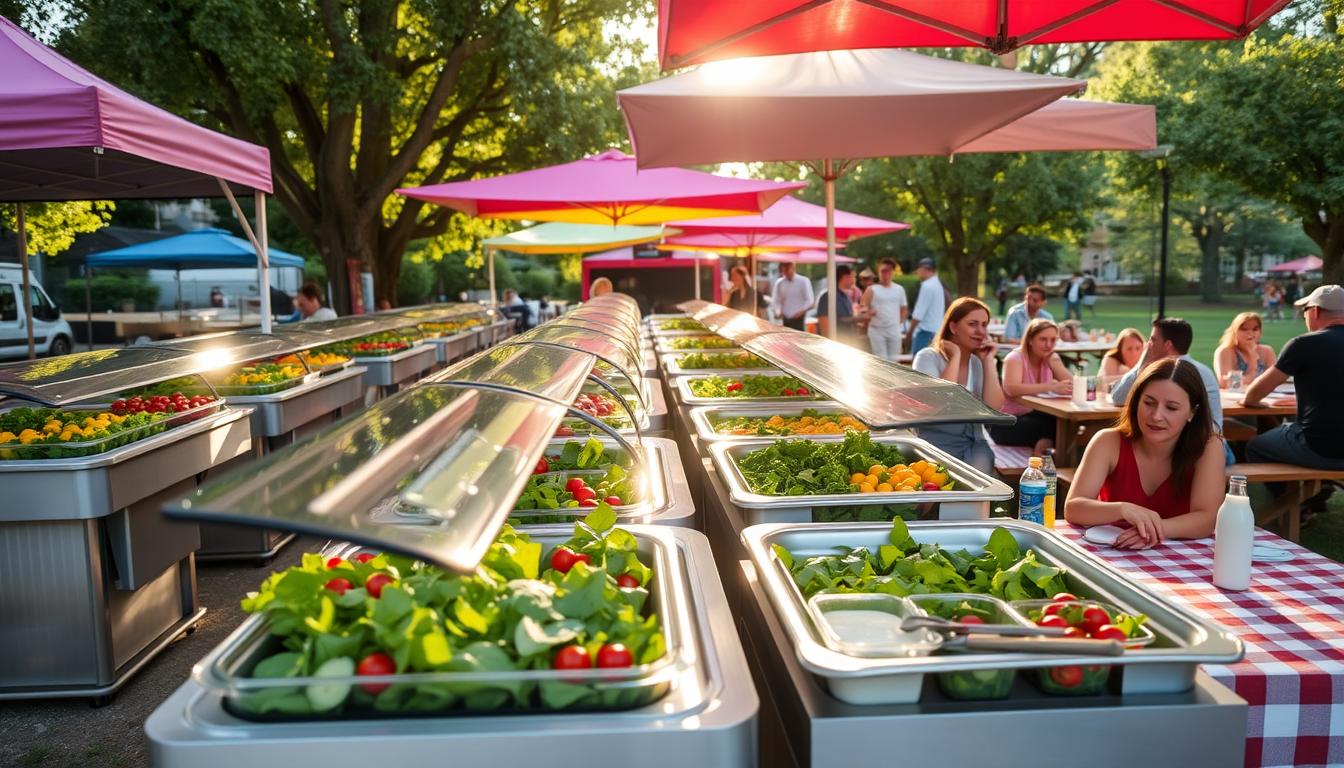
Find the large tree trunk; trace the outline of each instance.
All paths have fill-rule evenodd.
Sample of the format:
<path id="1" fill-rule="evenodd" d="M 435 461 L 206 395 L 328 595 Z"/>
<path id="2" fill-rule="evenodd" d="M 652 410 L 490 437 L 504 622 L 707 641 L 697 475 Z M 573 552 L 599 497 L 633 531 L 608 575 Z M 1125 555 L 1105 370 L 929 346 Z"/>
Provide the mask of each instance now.
<path id="1" fill-rule="evenodd" d="M 1323 270 L 1323 280 L 1325 284 L 1344 284 L 1344 216 L 1328 211 L 1325 222 L 1321 221 L 1317 212 L 1308 213 L 1302 218 L 1303 230 L 1322 250 Z"/>
<path id="2" fill-rule="evenodd" d="M 1221 248 L 1224 231 L 1224 224 L 1220 217 L 1210 216 L 1207 225 L 1196 230 L 1202 255 L 1201 264 L 1201 300 L 1206 303 L 1216 303 L 1221 301 L 1222 276 L 1221 271 Z"/>
<path id="3" fill-rule="evenodd" d="M 953 262 L 955 278 L 955 296 L 979 297 L 979 288 L 980 262 L 969 254 L 961 253 L 953 255 Z"/>

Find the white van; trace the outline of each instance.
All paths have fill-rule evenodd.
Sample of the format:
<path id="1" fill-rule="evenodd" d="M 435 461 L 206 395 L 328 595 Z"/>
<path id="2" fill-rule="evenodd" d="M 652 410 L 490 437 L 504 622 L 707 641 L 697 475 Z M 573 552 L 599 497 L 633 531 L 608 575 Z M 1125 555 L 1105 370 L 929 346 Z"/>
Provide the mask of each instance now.
<path id="1" fill-rule="evenodd" d="M 51 301 L 41 286 L 30 276 L 31 302 L 26 306 L 18 300 L 22 293 L 22 276 L 20 264 L 0 263 L 0 358 L 24 358 L 27 354 L 27 322 L 33 321 L 33 335 L 37 354 L 55 356 L 70 353 L 73 347 L 73 333 L 57 305 Z"/>

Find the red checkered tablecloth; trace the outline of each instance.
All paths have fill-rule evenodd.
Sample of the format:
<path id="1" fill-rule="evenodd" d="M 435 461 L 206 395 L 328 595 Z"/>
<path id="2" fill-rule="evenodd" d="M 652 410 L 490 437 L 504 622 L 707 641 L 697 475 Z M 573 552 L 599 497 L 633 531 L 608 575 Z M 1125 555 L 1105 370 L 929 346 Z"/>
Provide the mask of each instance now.
<path id="1" fill-rule="evenodd" d="M 1222 591 L 1211 583 L 1213 555 L 1212 539 L 1169 542 L 1150 551 L 1119 551 L 1084 541 L 1081 530 L 1060 522 L 1057 531 L 1122 570 L 1132 573 L 1163 594 L 1234 631 L 1246 645 L 1245 660 L 1232 665 L 1205 665 L 1205 671 L 1249 703 L 1245 765 L 1262 767 L 1344 765 L 1344 566 L 1263 530 L 1257 530 L 1256 542 L 1290 550 L 1296 558 L 1282 563 L 1255 563 L 1251 589 L 1243 593 Z"/>

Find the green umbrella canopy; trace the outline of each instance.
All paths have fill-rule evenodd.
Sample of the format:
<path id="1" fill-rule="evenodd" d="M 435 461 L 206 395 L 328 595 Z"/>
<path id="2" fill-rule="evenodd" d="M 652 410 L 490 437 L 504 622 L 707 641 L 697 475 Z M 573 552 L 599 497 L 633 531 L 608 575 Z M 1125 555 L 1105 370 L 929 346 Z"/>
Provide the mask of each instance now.
<path id="1" fill-rule="evenodd" d="M 553 254 L 586 253 L 651 242 L 660 239 L 664 233 L 661 226 L 644 226 L 585 224 L 548 222 L 501 236 L 484 239 L 483 244 L 487 249 L 508 251 L 527 254 Z"/>

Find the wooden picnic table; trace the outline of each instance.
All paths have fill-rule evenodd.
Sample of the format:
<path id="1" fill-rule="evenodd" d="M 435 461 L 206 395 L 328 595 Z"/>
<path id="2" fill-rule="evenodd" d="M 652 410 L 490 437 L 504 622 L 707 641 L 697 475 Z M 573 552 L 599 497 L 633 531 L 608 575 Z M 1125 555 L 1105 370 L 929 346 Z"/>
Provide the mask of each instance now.
<path id="1" fill-rule="evenodd" d="M 1059 396 L 1027 395 L 1019 399 L 1033 409 L 1057 417 L 1055 449 L 1057 460 L 1063 466 L 1071 465 L 1078 440 L 1079 427 L 1087 423 L 1114 421 L 1120 412 L 1121 408 L 1100 397 L 1096 400 L 1082 404 L 1075 403 L 1070 396 Z M 1221 406 L 1224 417 L 1257 417 L 1261 416 L 1292 417 L 1296 411 L 1295 402 L 1273 405 L 1266 401 L 1255 407 L 1248 407 L 1241 403 L 1244 392 L 1220 391 Z"/>

